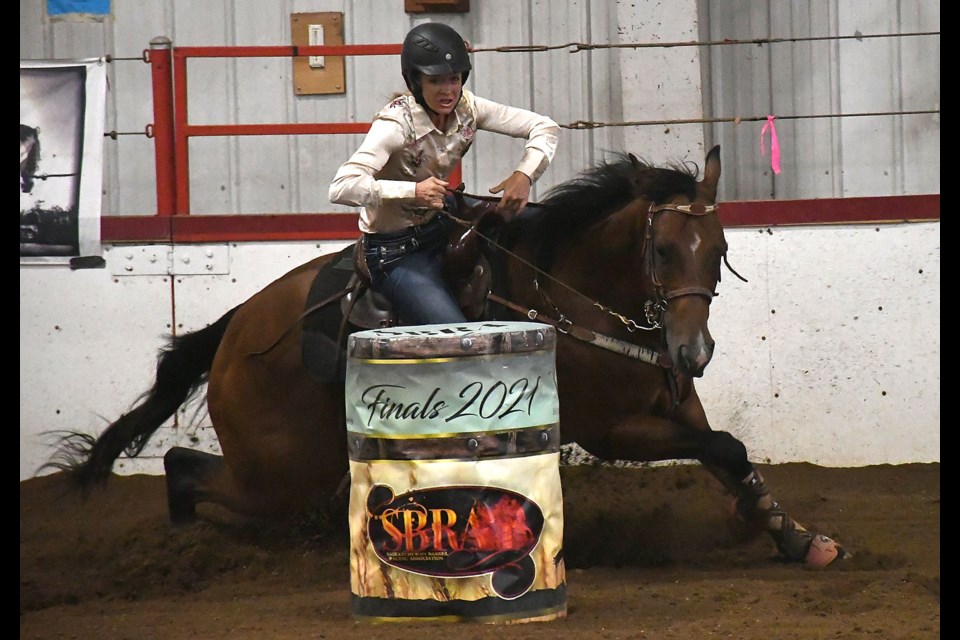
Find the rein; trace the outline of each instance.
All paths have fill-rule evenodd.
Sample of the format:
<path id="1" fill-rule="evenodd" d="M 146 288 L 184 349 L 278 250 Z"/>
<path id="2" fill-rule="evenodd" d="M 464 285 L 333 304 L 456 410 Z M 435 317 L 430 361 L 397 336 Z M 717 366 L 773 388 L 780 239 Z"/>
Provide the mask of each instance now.
<path id="1" fill-rule="evenodd" d="M 656 293 L 657 301 L 649 300 L 644 303 L 646 326 L 607 307 L 532 264 L 476 229 L 476 224 L 443 211 L 454 222 L 471 230 L 488 243 L 532 269 L 537 274 L 532 283 L 544 301 L 554 309 L 556 319 L 533 308 L 526 308 L 489 291 L 486 298 L 530 319 L 550 324 L 559 331 L 581 341 L 630 358 L 669 370 L 675 368 L 672 359 L 666 353 L 616 338 L 576 325 L 564 315 L 539 284 L 538 276 L 542 275 L 586 300 L 599 309 L 619 319 L 631 333 L 638 329 L 653 330 L 662 328 L 662 315 L 669 301 L 687 295 L 699 295 L 711 300 L 717 293 L 702 287 L 684 287 L 666 291 L 656 274 L 652 252 L 649 248 L 653 241 L 653 219 L 658 212 L 673 211 L 695 216 L 711 214 L 718 210 L 718 205 L 695 204 L 651 204 L 647 213 L 647 221 L 641 253 Z M 250 356 L 263 355 L 273 349 L 310 314 L 342 298 L 357 286 L 353 284 L 307 309 L 265 349 L 246 354 Z M 498 201 L 495 197 L 467 194 L 459 189 L 453 192 L 455 196 L 467 196 L 482 201 Z M 747 281 L 730 267 L 724 254 L 724 263 L 740 280 Z M 529 206 L 539 206 L 536 202 Z"/>
<path id="2" fill-rule="evenodd" d="M 491 292 L 487 297 L 491 300 L 511 309 L 527 317 L 532 321 L 539 321 L 552 325 L 559 331 L 582 341 L 643 362 L 669 369 L 673 369 L 673 364 L 669 356 L 658 351 L 595 332 L 591 330 L 575 325 L 563 316 L 558 320 L 542 314 L 535 309 L 526 309 Z"/>
<path id="3" fill-rule="evenodd" d="M 718 211 L 718 205 L 690 204 L 669 204 L 651 204 L 647 213 L 647 220 L 641 253 L 655 289 L 657 300 L 649 300 L 644 303 L 646 326 L 594 300 L 502 246 L 494 240 L 473 229 L 484 240 L 530 268 L 537 274 L 546 277 L 586 300 L 599 309 L 619 319 L 626 327 L 628 331 L 661 329 L 663 314 L 669 301 L 687 295 L 699 295 L 711 300 L 717 293 L 702 287 L 684 287 L 666 291 L 657 276 L 653 260 L 653 252 L 649 250 L 653 240 L 653 219 L 658 212 L 673 211 L 695 216 L 707 215 Z M 564 315 L 543 289 L 535 275 L 533 282 L 535 288 L 547 304 L 552 307 L 556 318 L 544 314 L 536 309 L 523 307 L 492 292 L 488 293 L 487 298 L 533 320 L 544 322 L 553 326 L 559 331 L 586 343 L 653 365 L 672 370 L 674 365 L 670 356 L 655 349 L 641 346 L 576 325 Z M 469 228 L 471 223 L 445 212 L 456 223 Z M 496 198 L 466 194 L 458 190 L 456 195 L 467 195 L 475 199 L 489 201 Z M 747 281 L 730 267 L 724 254 L 724 263 L 741 280 Z"/>
<path id="4" fill-rule="evenodd" d="M 536 273 L 533 282 L 534 286 L 547 303 L 551 305 L 560 317 L 560 322 L 565 325 L 569 323 L 541 288 L 537 276 L 542 275 L 587 301 L 594 306 L 607 313 L 617 318 L 627 326 L 630 333 L 637 329 L 657 329 L 660 325 L 645 327 L 633 320 L 605 306 L 531 263 L 525 259 L 499 244 L 496 240 L 481 233 L 471 221 L 460 218 L 445 210 L 440 213 L 447 216 L 454 222 L 470 230 L 489 244 L 528 267 Z M 463 204 L 462 196 L 467 196 L 481 201 L 490 202 L 500 201 L 498 197 L 485 196 L 465 193 L 461 189 L 450 190 L 453 195 L 458 196 L 462 208 Z M 530 313 L 539 313 L 535 310 L 523 311 L 519 306 L 512 303 L 506 304 L 501 298 L 498 302 L 529 317 Z M 542 206 L 538 203 L 528 203 L 528 206 Z M 649 310 L 647 314 L 649 320 Z"/>

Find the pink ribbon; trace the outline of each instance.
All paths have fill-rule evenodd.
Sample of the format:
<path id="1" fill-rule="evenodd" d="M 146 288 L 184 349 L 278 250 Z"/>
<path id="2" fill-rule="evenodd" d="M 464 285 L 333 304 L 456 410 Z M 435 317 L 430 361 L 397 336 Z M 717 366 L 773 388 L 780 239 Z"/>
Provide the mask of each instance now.
<path id="1" fill-rule="evenodd" d="M 770 150 L 771 168 L 775 174 L 781 174 L 780 157 L 780 148 L 777 134 L 774 122 L 775 118 L 773 115 L 767 115 L 767 121 L 763 127 L 761 132 L 760 147 L 762 156 L 766 155 L 764 139 L 768 129 L 770 132 Z"/>

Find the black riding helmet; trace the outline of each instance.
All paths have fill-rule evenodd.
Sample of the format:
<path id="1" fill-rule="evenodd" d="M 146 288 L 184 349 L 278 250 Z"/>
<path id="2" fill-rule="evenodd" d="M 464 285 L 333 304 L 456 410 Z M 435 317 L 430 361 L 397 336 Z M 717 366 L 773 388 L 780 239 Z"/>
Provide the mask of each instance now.
<path id="1" fill-rule="evenodd" d="M 407 86 L 419 104 L 429 110 L 422 96 L 422 90 L 416 80 L 418 74 L 439 75 L 460 72 L 463 84 L 467 79 L 472 68 L 464 40 L 454 29 L 445 24 L 432 22 L 418 25 L 409 31 L 403 42 L 401 56 L 401 71 Z"/>

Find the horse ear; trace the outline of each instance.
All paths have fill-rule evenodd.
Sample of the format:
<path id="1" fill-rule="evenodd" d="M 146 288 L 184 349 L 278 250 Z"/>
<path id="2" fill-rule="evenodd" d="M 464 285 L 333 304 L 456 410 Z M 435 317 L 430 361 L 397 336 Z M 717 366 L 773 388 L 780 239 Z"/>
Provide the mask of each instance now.
<path id="1" fill-rule="evenodd" d="M 631 181 L 635 190 L 637 190 L 639 186 L 639 177 L 641 170 L 645 168 L 645 165 L 632 153 L 628 152 L 628 156 L 633 168 L 633 174 L 631 178 Z"/>
<path id="2" fill-rule="evenodd" d="M 721 169 L 720 152 L 720 145 L 715 145 L 709 152 L 706 157 L 704 169 L 704 176 L 701 181 L 699 190 L 706 199 L 711 202 L 715 202 Z"/>

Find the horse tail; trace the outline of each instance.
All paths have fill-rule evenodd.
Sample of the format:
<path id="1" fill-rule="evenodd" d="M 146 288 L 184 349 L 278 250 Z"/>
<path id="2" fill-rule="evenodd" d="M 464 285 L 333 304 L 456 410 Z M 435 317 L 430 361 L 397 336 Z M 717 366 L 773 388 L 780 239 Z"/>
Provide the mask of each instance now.
<path id="1" fill-rule="evenodd" d="M 214 358 L 229 322 L 239 307 L 239 304 L 208 327 L 171 338 L 167 346 L 160 350 L 154 384 L 135 401 L 133 408 L 113 422 L 97 437 L 86 433 L 70 432 L 60 435 L 57 453 L 40 469 L 51 468 L 68 473 L 80 489 L 85 492 L 95 485 L 105 483 L 112 472 L 114 462 L 125 452 L 128 457 L 135 457 L 140 454 L 153 434 L 176 412 L 181 405 L 193 397 L 208 379 Z"/>

